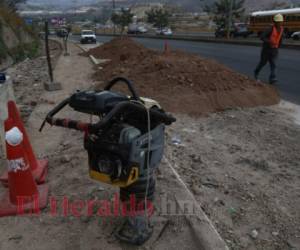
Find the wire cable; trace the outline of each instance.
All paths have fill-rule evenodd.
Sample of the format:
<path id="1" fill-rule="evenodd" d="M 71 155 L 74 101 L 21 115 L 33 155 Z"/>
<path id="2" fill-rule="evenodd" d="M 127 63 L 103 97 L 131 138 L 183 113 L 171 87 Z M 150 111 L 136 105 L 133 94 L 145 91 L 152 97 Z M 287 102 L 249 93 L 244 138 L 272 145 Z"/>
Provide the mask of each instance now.
<path id="1" fill-rule="evenodd" d="M 147 162 L 146 166 L 147 176 L 146 188 L 145 197 L 145 216 L 147 220 L 148 218 L 147 214 L 148 202 L 147 197 L 148 197 L 150 181 L 150 160 L 151 142 L 151 124 L 150 109 L 142 102 L 136 101 L 134 100 L 132 101 L 142 105 L 145 109 L 147 113 L 147 124 L 148 136 L 147 155 Z"/>

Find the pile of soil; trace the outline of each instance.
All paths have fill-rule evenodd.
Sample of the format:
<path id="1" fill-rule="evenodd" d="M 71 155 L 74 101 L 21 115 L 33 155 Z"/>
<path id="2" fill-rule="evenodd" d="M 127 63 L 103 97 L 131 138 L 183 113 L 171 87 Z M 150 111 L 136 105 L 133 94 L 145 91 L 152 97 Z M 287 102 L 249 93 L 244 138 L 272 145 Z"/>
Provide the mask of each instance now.
<path id="1" fill-rule="evenodd" d="M 95 79 L 102 82 L 97 87 L 101 89 L 104 83 L 117 76 L 123 76 L 133 81 L 140 95 L 152 98 L 160 102 L 163 108 L 171 112 L 184 113 L 192 115 L 198 115 L 239 107 L 251 107 L 263 105 L 272 105 L 278 103 L 280 98 L 276 90 L 271 86 L 252 80 L 246 76 L 235 72 L 228 68 L 212 60 L 202 58 L 198 56 L 181 51 L 161 52 L 148 49 L 128 37 L 117 38 L 103 45 L 90 50 L 87 54 L 102 59 L 110 59 L 110 61 L 104 64 L 95 74 Z"/>

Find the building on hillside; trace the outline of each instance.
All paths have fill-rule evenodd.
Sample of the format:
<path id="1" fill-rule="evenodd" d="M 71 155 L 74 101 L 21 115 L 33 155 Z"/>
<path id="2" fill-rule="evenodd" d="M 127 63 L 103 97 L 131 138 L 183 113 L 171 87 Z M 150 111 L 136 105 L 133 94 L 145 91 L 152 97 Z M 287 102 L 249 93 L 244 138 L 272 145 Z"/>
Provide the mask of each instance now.
<path id="1" fill-rule="evenodd" d="M 209 14 L 205 12 L 201 12 L 197 13 L 198 12 L 194 13 L 174 13 L 170 18 L 170 24 L 172 28 L 178 31 L 194 32 L 198 32 L 204 30 L 208 30 L 212 29 L 213 24 L 211 18 Z"/>
<path id="2" fill-rule="evenodd" d="M 131 6 L 131 11 L 135 16 L 137 20 L 144 20 L 146 19 L 146 15 L 147 11 L 149 11 L 153 8 L 162 8 L 165 6 L 161 3 L 151 3 L 149 4 L 139 4 Z"/>

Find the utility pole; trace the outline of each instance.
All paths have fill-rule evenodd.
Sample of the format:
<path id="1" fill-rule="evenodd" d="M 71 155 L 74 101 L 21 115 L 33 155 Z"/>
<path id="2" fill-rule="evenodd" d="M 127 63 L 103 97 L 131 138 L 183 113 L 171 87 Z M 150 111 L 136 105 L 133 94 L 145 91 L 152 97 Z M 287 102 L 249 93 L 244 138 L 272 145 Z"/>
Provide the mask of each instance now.
<path id="1" fill-rule="evenodd" d="M 113 1 L 113 16 L 115 13 L 115 6 L 116 8 L 115 4 L 115 0 L 111 0 Z M 113 33 L 115 36 L 116 32 L 116 27 L 114 22 L 113 24 Z"/>
<path id="2" fill-rule="evenodd" d="M 61 90 L 62 88 L 61 84 L 57 82 L 54 82 L 53 75 L 53 71 L 52 67 L 50 51 L 49 44 L 49 28 L 48 21 L 45 21 L 45 45 L 46 57 L 48 66 L 48 70 L 50 81 L 44 84 L 45 89 L 48 91 L 54 91 Z"/>
<path id="3" fill-rule="evenodd" d="M 45 47 L 47 63 L 48 67 L 48 71 L 51 84 L 53 81 L 53 73 L 51 60 L 49 46 L 49 34 L 48 21 L 45 21 Z"/>
<path id="4" fill-rule="evenodd" d="M 233 1 L 235 0 L 228 0 L 230 1 L 229 6 L 228 20 L 227 27 L 227 39 L 231 38 L 230 37 L 232 23 L 232 19 L 233 5 Z"/>

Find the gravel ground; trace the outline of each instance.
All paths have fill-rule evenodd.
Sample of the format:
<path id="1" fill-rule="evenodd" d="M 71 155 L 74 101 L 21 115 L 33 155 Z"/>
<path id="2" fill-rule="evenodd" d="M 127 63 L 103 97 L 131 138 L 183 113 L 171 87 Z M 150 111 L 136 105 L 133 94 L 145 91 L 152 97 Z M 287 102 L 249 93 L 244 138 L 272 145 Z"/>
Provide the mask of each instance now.
<path id="1" fill-rule="evenodd" d="M 246 249 L 281 250 L 300 249 L 300 126 L 295 124 L 292 118 L 277 107 L 271 108 L 259 108 L 239 110 L 232 110 L 197 119 L 182 115 L 178 115 L 178 122 L 169 130 L 168 137 L 167 157 L 170 158 L 176 169 L 187 183 L 204 210 L 216 226 L 221 235 L 232 249 Z"/>

